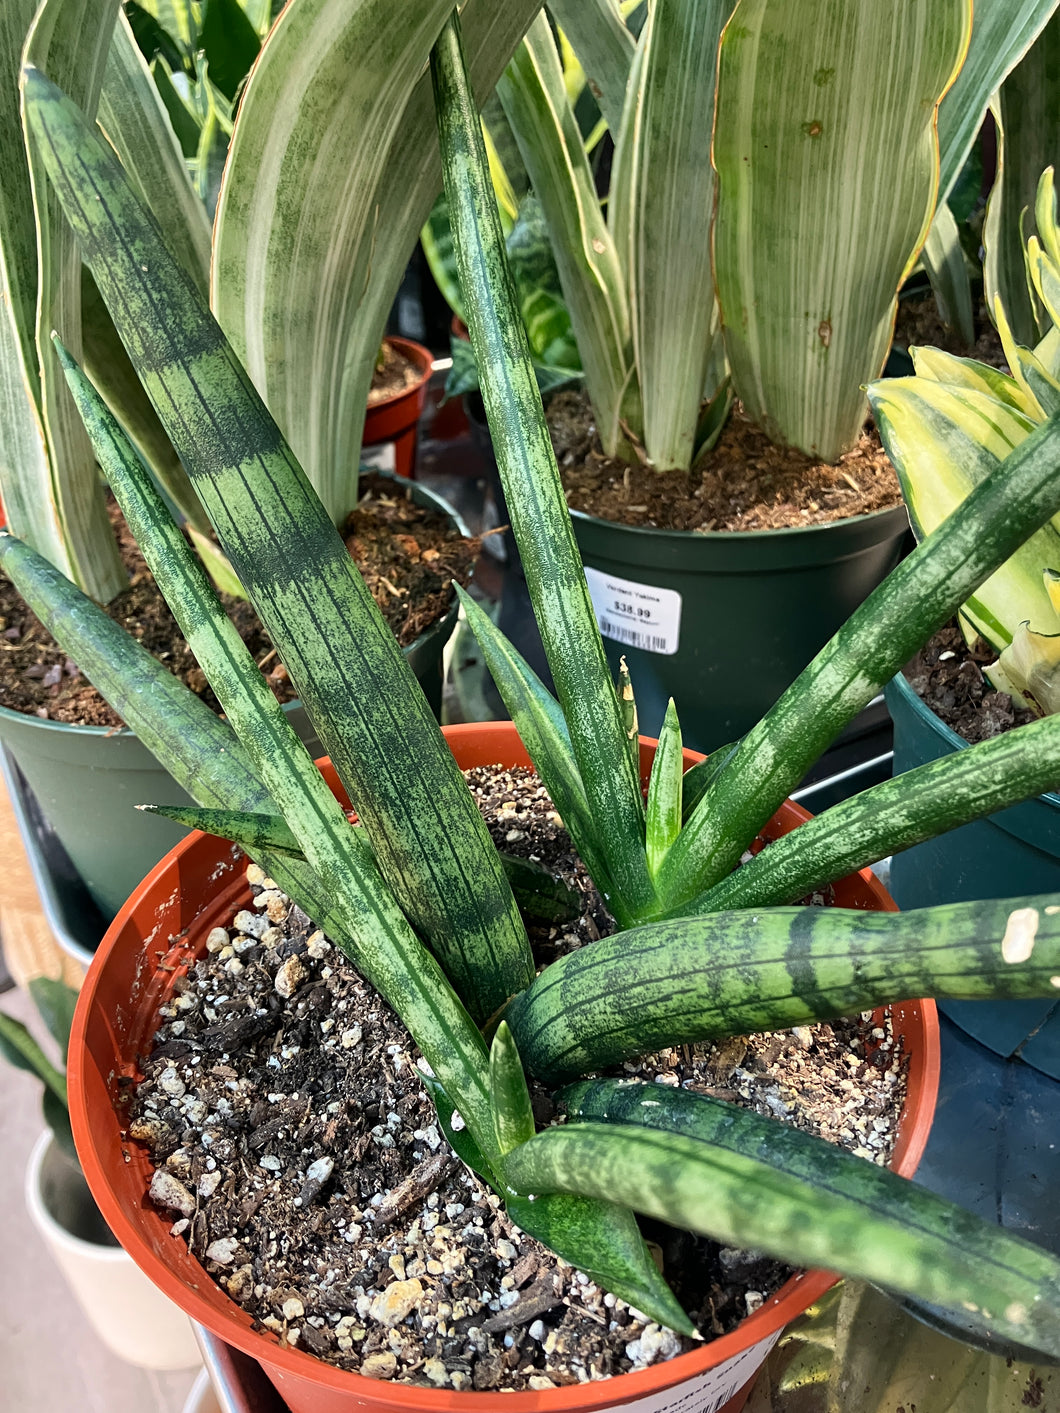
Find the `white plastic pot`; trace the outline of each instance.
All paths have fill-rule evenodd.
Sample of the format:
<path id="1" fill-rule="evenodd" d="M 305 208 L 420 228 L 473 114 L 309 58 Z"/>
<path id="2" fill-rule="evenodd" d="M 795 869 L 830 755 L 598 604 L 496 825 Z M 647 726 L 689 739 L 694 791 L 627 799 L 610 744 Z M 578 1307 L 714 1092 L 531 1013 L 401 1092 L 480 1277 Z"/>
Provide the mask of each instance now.
<path id="1" fill-rule="evenodd" d="M 202 1361 L 188 1318 L 159 1291 L 111 1237 L 79 1169 L 59 1150 L 50 1133 L 44 1132 L 33 1147 L 26 1173 L 25 1196 L 28 1213 L 94 1330 L 111 1351 L 132 1365 L 157 1370 L 192 1368 Z"/>

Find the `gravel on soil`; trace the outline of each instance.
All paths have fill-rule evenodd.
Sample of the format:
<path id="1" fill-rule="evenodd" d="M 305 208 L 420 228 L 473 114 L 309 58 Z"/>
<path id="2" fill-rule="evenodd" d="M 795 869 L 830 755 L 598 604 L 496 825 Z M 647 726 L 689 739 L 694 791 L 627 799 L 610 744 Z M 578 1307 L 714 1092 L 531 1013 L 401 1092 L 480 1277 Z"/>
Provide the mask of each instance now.
<path id="1" fill-rule="evenodd" d="M 246 873 L 254 900 L 206 937 L 204 953 L 161 1010 L 156 1041 L 136 1097 L 128 1135 L 149 1145 L 157 1167 L 150 1196 L 174 1216 L 173 1228 L 231 1297 L 283 1342 L 370 1377 L 455 1389 L 539 1389 L 603 1378 L 649 1365 L 694 1347 L 694 1343 L 658 1326 L 557 1258 L 509 1221 L 497 1197 L 454 1157 L 416 1072 L 419 1057 L 404 1026 L 310 920 L 252 864 Z M 888 1161 L 905 1089 L 904 1061 L 887 1018 L 865 1018 L 706 1045 L 683 1046 L 625 1065 L 619 1073 L 722 1097 L 824 1136 L 880 1164 Z M 585 911 L 574 922 L 530 929 L 538 961 L 592 941 L 613 927 L 536 775 L 520 768 L 471 770 L 467 776 L 496 842 L 586 890 Z M 644 1231 L 679 1298 L 706 1338 L 727 1332 L 778 1289 L 790 1273 L 781 1263 L 648 1222 Z M 539 1124 L 553 1117 L 547 1093 L 534 1092 Z"/>

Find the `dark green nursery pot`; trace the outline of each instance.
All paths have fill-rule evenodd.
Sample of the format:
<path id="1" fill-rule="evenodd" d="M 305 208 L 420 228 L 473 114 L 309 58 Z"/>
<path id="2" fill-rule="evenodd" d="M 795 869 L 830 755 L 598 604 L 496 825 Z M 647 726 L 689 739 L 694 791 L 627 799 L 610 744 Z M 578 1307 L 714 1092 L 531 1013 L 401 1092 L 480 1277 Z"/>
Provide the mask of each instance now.
<path id="1" fill-rule="evenodd" d="M 613 669 L 624 653 L 630 669 L 643 733 L 657 736 L 669 696 L 678 703 L 685 744 L 707 752 L 745 733 L 777 699 L 840 626 L 900 560 L 908 524 L 904 505 L 855 518 L 786 530 L 706 533 L 633 528 L 574 512 L 572 517 Z"/>

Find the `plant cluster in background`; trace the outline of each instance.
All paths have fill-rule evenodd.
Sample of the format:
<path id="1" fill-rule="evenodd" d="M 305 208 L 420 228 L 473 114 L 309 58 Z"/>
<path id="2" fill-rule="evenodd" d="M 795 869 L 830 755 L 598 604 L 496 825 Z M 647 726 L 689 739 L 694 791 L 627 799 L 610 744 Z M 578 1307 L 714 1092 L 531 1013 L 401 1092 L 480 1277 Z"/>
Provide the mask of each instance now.
<path id="1" fill-rule="evenodd" d="M 227 554 L 282 656 L 362 824 L 352 830 L 230 624 L 125 434 L 61 344 L 56 352 L 123 512 L 226 714 L 220 720 L 27 546 L 0 536 L 0 558 L 25 599 L 205 811 L 190 818 L 237 840 L 322 927 L 403 1018 L 431 1070 L 430 1085 L 454 1148 L 502 1192 L 515 1220 L 594 1279 L 676 1329 L 689 1328 L 641 1239 L 630 1208 L 805 1264 L 825 1264 L 931 1300 L 960 1305 L 1011 1340 L 1060 1353 L 1060 1262 L 864 1161 L 699 1095 L 613 1081 L 577 1082 L 605 1063 L 671 1044 L 795 1024 L 916 994 L 1051 995 L 1060 966 L 1060 923 L 1051 898 L 965 905 L 905 915 L 773 907 L 910 843 L 1045 789 L 1060 779 L 1060 716 L 903 775 L 833 808 L 731 872 L 805 769 L 910 653 L 1060 506 L 1054 470 L 1060 422 L 1048 419 L 889 577 L 751 733 L 685 777 L 676 711 L 670 710 L 644 802 L 629 697 L 611 682 L 526 348 L 454 15 L 442 26 L 430 65 L 462 288 L 505 494 L 559 698 L 550 696 L 507 643 L 466 604 L 523 740 L 621 930 L 535 975 L 526 934 L 500 860 L 410 671 L 312 487 L 187 273 L 169 256 L 125 176 L 74 106 L 35 70 L 25 77 L 25 105 L 59 201 Z M 564 1089 L 568 1123 L 536 1134 L 523 1070 Z M 1034 950 L 1019 943 L 1035 914 Z M 456 1109 L 466 1125 L 458 1134 L 445 1118 Z"/>

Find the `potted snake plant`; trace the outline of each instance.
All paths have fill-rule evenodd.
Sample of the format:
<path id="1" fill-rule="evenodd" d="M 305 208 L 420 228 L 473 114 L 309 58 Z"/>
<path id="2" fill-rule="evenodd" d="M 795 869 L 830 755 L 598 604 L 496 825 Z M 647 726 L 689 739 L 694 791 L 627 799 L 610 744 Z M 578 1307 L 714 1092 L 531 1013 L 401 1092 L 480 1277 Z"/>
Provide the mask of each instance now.
<path id="1" fill-rule="evenodd" d="M 227 713 L 206 720 L 181 687 L 33 551 L 10 536 L 0 538 L 3 566 L 204 807 L 179 816 L 245 848 L 398 1012 L 427 1064 L 440 1125 L 522 1228 L 659 1324 L 690 1328 L 637 1231 L 630 1207 L 804 1264 L 817 1262 L 960 1307 L 1016 1344 L 1057 1352 L 1060 1263 L 858 1159 L 689 1091 L 578 1077 L 651 1047 L 864 1009 L 911 993 L 1049 995 L 1060 967 L 1060 929 L 1050 897 L 913 914 L 777 907 L 907 844 L 1038 790 L 1060 775 L 1060 735 L 1050 719 L 1026 727 L 1003 761 L 991 743 L 872 790 L 790 831 L 732 873 L 804 768 L 917 643 L 1057 509 L 1056 422 L 1046 424 L 884 583 L 745 739 L 685 772 L 678 717 L 670 711 L 643 796 L 630 689 L 616 690 L 604 656 L 516 310 L 454 13 L 431 54 L 441 148 L 485 406 L 559 698 L 552 699 L 470 603 L 465 603 L 525 745 L 617 922 L 616 936 L 535 972 L 508 878 L 440 732 L 321 503 L 225 338 L 78 110 L 39 72 L 26 72 L 25 102 L 55 189 L 103 295 L 232 561 L 281 650 L 363 828 L 355 830 L 217 609 L 211 588 L 121 431 L 67 353 L 58 351 L 109 481 Z M 169 1222 L 144 1204 L 145 1153 L 129 1131 L 124 1095 L 161 1000 L 179 1010 L 184 976 L 203 950 L 233 863 L 232 845 L 193 838 L 168 861 L 163 911 L 152 878 L 117 918 L 78 1009 L 70 1058 L 75 1128 L 89 1180 L 127 1245 L 186 1306 L 259 1357 L 294 1409 L 479 1407 L 478 1394 L 372 1385 L 258 1331 L 227 1297 L 211 1298 Z M 696 1352 L 657 1378 L 511 1398 L 513 1407 L 597 1408 L 705 1376 L 712 1356 Z M 740 1382 L 720 1389 L 733 1409 L 771 1328 L 768 1315 L 724 1353 Z M 536 1131 L 526 1074 L 550 1088 L 562 1083 L 568 1122 Z M 131 1172 L 142 1180 L 132 1201 L 115 1200 Z"/>
<path id="2" fill-rule="evenodd" d="M 647 727 L 658 731 L 669 695 L 680 693 L 690 742 L 711 749 L 747 729 L 897 560 L 907 526 L 895 485 L 889 508 L 862 515 L 851 485 L 878 486 L 845 459 L 860 438 L 867 411 L 861 385 L 879 373 L 888 349 L 899 288 L 927 237 L 938 199 L 954 180 L 992 91 L 1044 22 L 1041 5 L 1009 6 L 1005 24 L 986 13 L 973 29 L 971 5 L 849 7 L 759 0 L 712 4 L 657 0 L 635 41 L 614 0 L 557 1 L 549 8 L 590 81 L 615 147 L 603 202 L 571 105 L 556 33 L 543 15 L 535 21 L 497 88 L 521 158 L 547 220 L 598 438 L 574 494 L 575 526 L 612 664 L 627 655 Z M 782 446 L 839 467 L 822 473 L 815 493 L 798 500 L 799 471 L 783 469 Z M 752 467 L 762 471 L 763 529 L 747 530 L 733 509 Z M 733 396 L 760 431 L 743 461 L 737 459 Z M 663 485 L 685 516 L 680 529 L 663 528 Z M 772 509 L 792 492 L 793 511 L 777 518 Z M 872 193 L 890 191 L 885 220 Z M 594 497 L 603 491 L 608 509 L 594 513 Z"/>

